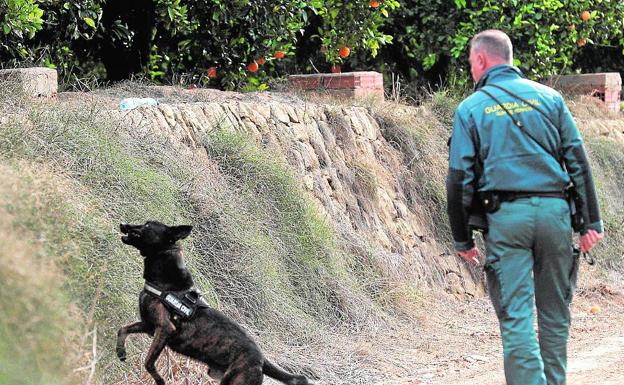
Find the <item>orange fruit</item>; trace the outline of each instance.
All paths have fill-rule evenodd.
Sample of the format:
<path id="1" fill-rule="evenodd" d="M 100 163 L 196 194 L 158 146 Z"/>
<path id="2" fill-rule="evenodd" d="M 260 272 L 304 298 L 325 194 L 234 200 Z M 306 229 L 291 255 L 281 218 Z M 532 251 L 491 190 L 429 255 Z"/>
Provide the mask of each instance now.
<path id="1" fill-rule="evenodd" d="M 580 47 L 582 47 L 586 45 L 587 39 L 583 38 L 577 41 L 577 45 Z"/>
<path id="2" fill-rule="evenodd" d="M 283 51 L 276 51 L 274 55 L 275 58 L 278 59 L 283 59 L 285 56 L 285 52 Z"/>
<path id="3" fill-rule="evenodd" d="M 380 2 L 377 0 L 371 0 L 369 4 L 370 6 L 371 7 L 375 9 L 379 7 L 380 6 Z"/>
<path id="4" fill-rule="evenodd" d="M 334 73 L 341 73 L 341 66 L 336 64 L 331 66 L 331 72 Z"/>
<path id="5" fill-rule="evenodd" d="M 207 72 L 208 77 L 212 79 L 217 77 L 217 68 L 213 66 L 214 67 L 210 67 Z"/>
<path id="6" fill-rule="evenodd" d="M 580 16 L 583 21 L 586 22 L 591 19 L 591 15 L 589 11 L 586 10 L 581 12 Z"/>
<path id="7" fill-rule="evenodd" d="M 600 306 L 596 305 L 595 305 L 590 308 L 591 315 L 592 314 L 596 314 L 600 312 L 601 311 Z"/>
<path id="8" fill-rule="evenodd" d="M 260 57 L 255 60 L 258 65 L 264 65 L 266 63 L 266 59 L 264 57 Z"/>
<path id="9" fill-rule="evenodd" d="M 339 56 L 344 59 L 345 58 L 347 58 L 350 54 L 350 48 L 346 46 L 344 46 L 339 49 Z"/>
<path id="10" fill-rule="evenodd" d="M 255 61 L 249 64 L 248 63 L 247 69 L 249 72 L 254 73 L 258 71 L 258 65 Z"/>

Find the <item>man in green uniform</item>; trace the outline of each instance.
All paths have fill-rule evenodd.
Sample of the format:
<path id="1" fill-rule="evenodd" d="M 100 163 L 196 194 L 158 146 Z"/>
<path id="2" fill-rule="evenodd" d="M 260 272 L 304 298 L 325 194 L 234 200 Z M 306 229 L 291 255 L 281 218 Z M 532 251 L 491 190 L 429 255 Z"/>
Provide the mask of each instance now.
<path id="1" fill-rule="evenodd" d="M 604 235 L 592 176 L 580 134 L 570 113 L 560 94 L 548 87 L 526 79 L 513 65 L 512 46 L 509 37 L 500 30 L 487 30 L 474 36 L 471 42 L 470 57 L 471 74 L 476 84 L 476 92 L 461 103 L 456 110 L 450 148 L 449 170 L 447 180 L 448 212 L 456 250 L 460 256 L 472 263 L 478 263 L 479 251 L 475 248 L 469 218 L 473 202 L 479 201 L 487 208 L 486 255 L 485 268 L 490 296 L 499 320 L 503 345 L 505 374 L 508 385 L 564 385 L 566 381 L 567 342 L 570 323 L 569 306 L 574 288 L 578 261 L 573 255 L 572 232 L 569 207 L 563 193 L 567 185 L 573 182 L 580 197 L 584 227 L 580 230 L 582 251 L 589 251 Z M 537 309 L 539 341 L 534 330 L 534 305 Z"/>

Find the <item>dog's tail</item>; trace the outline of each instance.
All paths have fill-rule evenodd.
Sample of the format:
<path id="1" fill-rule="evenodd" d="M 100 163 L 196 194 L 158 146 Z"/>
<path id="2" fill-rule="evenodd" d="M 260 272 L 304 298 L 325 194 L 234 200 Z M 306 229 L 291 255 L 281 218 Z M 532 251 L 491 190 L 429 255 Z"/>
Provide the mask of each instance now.
<path id="1" fill-rule="evenodd" d="M 295 375 L 288 372 L 271 363 L 271 362 L 265 359 L 263 367 L 263 373 L 268 376 L 284 383 L 288 385 L 306 385 L 310 384 L 306 377 L 299 375 Z"/>

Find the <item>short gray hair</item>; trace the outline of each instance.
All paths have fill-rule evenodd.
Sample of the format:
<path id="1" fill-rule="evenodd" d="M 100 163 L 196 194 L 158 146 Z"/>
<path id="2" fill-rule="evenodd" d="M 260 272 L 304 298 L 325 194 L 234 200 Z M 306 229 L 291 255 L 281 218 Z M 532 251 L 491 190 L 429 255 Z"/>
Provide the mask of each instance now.
<path id="1" fill-rule="evenodd" d="M 502 59 L 510 63 L 510 65 L 513 61 L 513 49 L 511 41 L 508 35 L 503 32 L 503 31 L 491 29 L 492 30 L 486 30 L 479 33 L 473 37 L 470 43 L 471 50 L 484 50 L 488 55 Z"/>

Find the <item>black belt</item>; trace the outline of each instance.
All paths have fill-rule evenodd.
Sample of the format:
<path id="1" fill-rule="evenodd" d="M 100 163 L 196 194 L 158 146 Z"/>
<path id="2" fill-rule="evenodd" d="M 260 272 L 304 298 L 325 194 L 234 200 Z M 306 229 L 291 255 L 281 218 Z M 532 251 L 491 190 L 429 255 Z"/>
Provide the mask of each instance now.
<path id="1" fill-rule="evenodd" d="M 544 197 L 566 199 L 565 193 L 561 192 L 516 192 L 498 191 L 494 194 L 498 195 L 501 202 L 508 202 L 513 201 L 517 199 L 535 197 Z"/>

